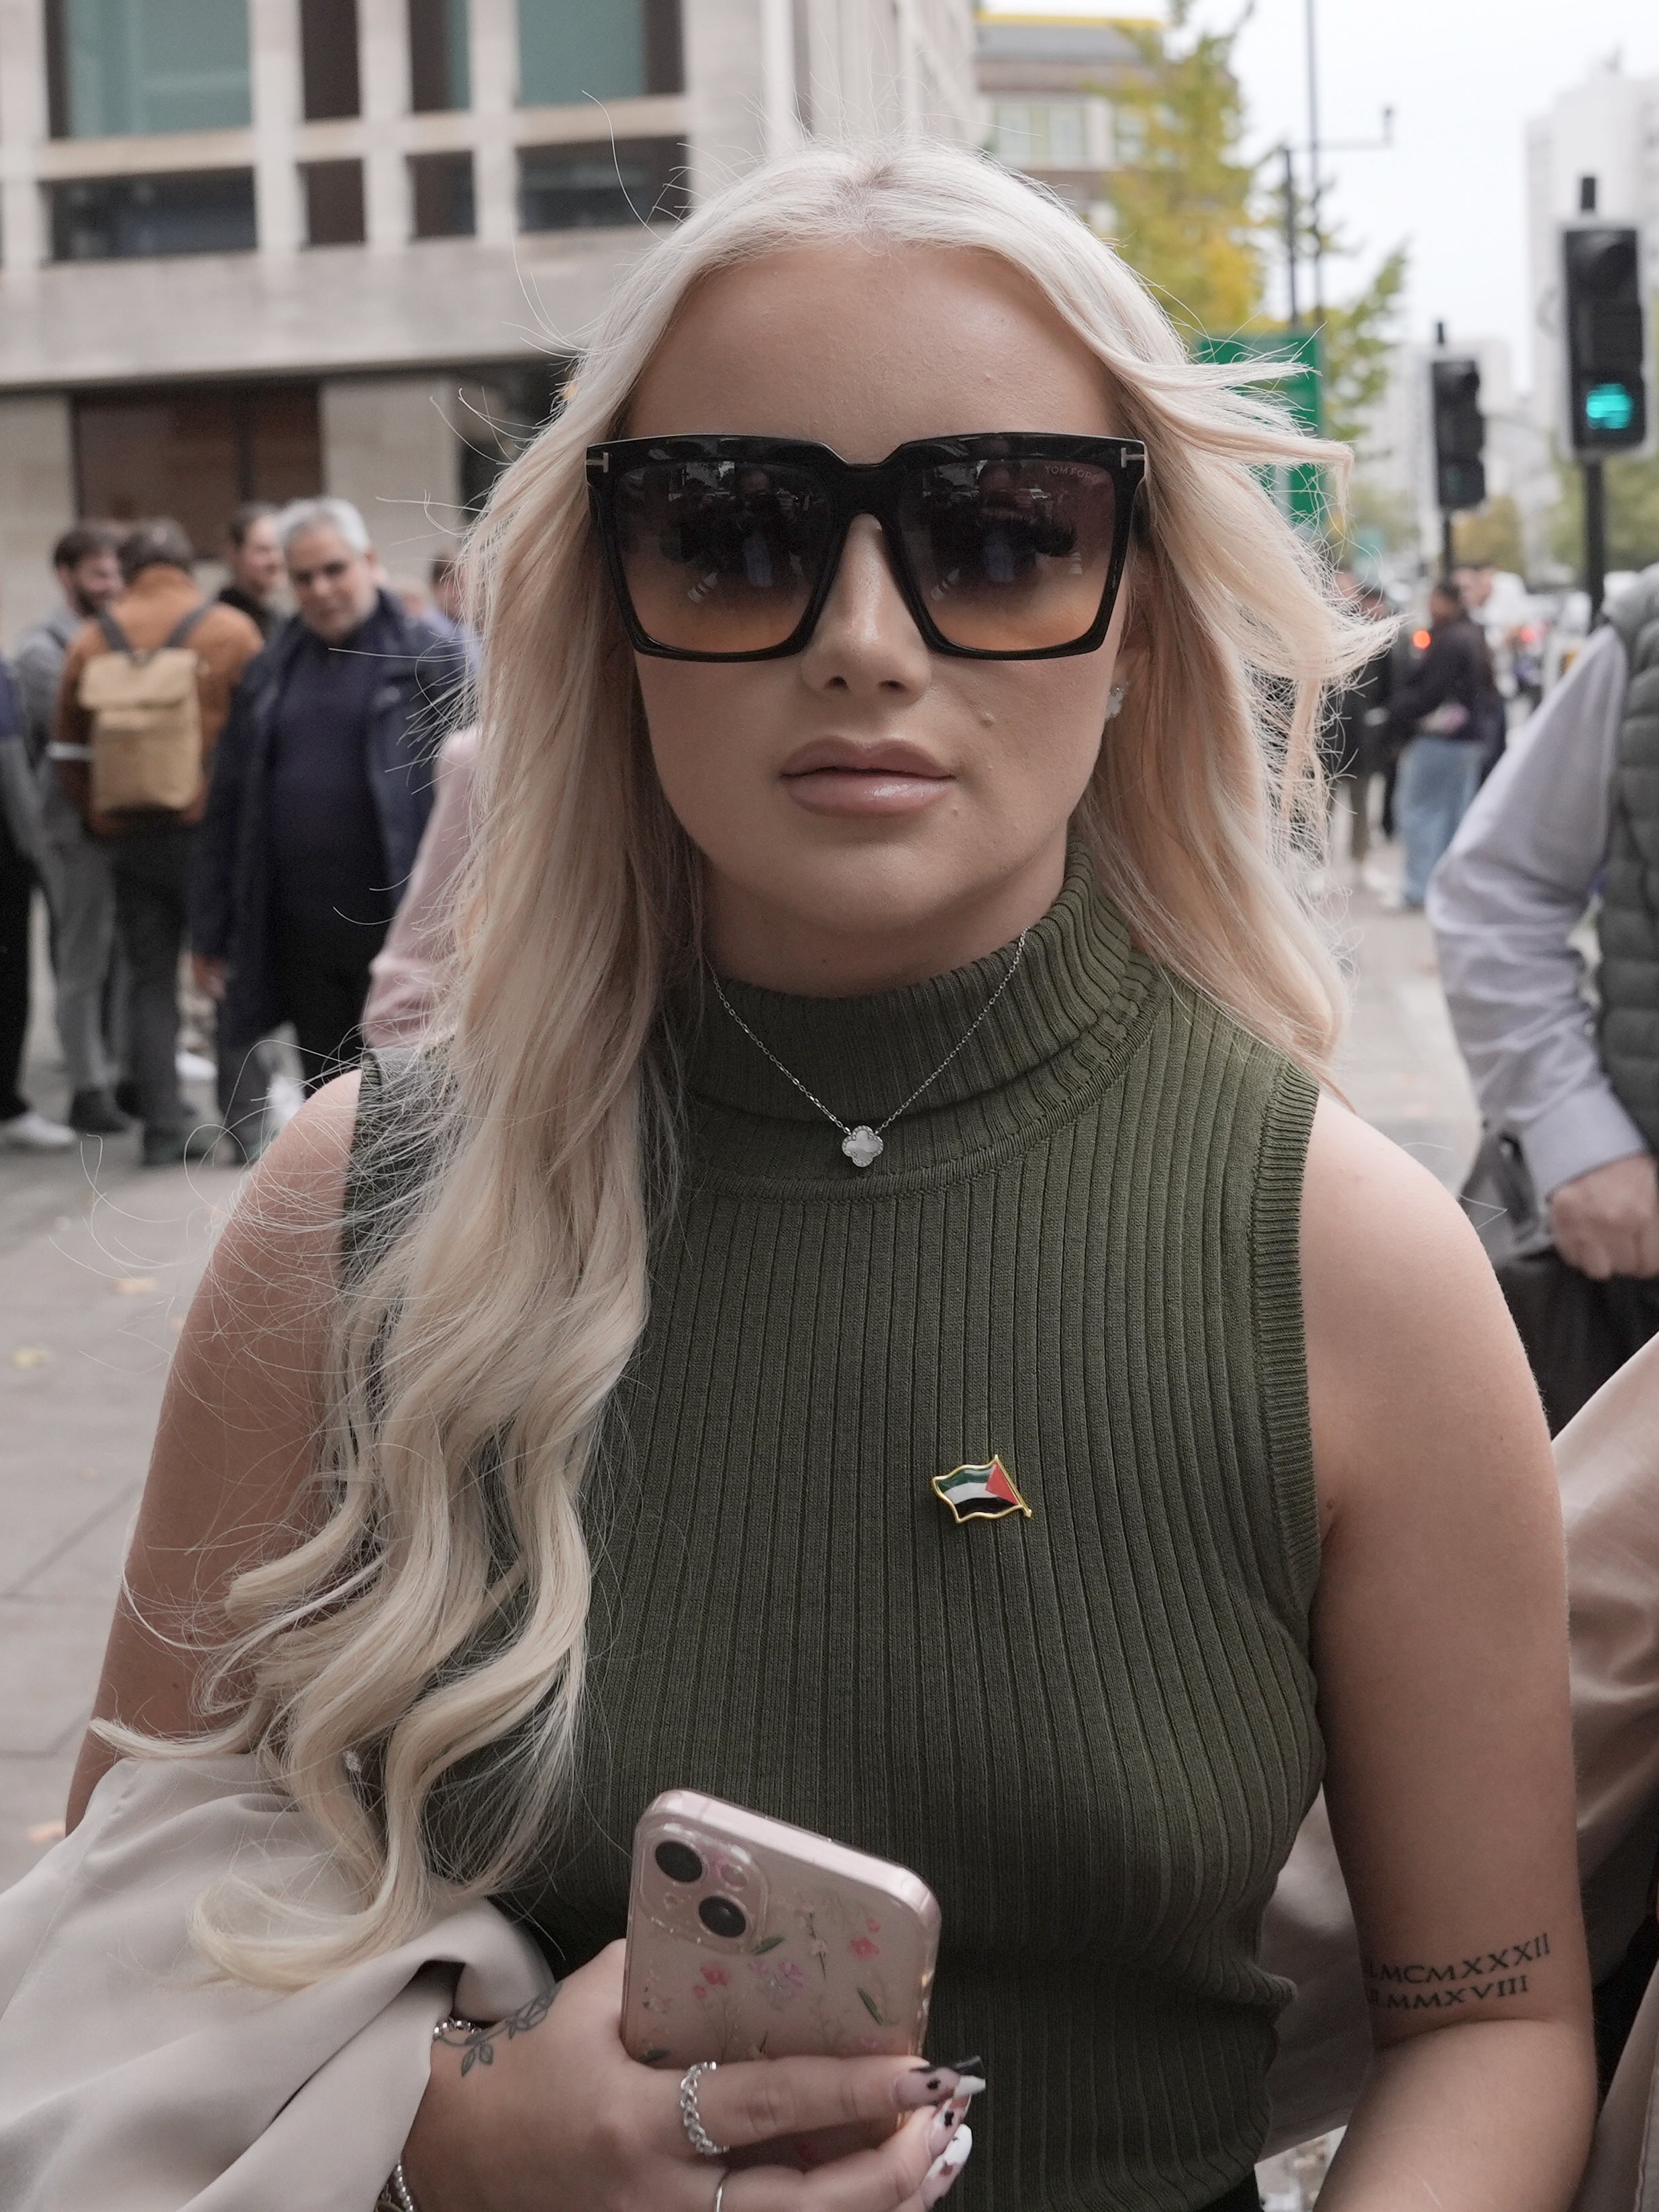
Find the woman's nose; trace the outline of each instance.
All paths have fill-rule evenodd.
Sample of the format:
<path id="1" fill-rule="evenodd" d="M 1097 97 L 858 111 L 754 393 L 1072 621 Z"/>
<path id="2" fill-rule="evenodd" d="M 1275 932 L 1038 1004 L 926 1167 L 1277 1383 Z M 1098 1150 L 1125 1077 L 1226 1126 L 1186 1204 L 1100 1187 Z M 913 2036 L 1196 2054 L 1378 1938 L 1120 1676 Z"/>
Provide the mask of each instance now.
<path id="1" fill-rule="evenodd" d="M 872 516 L 860 515 L 853 520 L 830 592 L 802 658 L 802 676 L 811 688 L 872 696 L 887 692 L 918 696 L 931 681 L 931 656 L 894 578 L 880 526 Z"/>

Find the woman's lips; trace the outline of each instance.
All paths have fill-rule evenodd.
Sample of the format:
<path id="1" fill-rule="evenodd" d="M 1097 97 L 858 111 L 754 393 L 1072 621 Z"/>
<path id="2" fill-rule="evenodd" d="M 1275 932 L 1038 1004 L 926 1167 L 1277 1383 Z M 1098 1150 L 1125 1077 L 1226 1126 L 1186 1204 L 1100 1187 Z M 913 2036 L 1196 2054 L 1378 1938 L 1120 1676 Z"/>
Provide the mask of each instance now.
<path id="1" fill-rule="evenodd" d="M 953 779 L 916 749 L 901 745 L 878 748 L 862 757 L 855 748 L 831 741 L 808 746 L 782 770 L 782 782 L 792 798 L 809 811 L 844 816 L 896 815 L 920 811 L 934 803 L 950 788 Z"/>
<path id="2" fill-rule="evenodd" d="M 784 776 L 784 784 L 792 799 L 808 811 L 825 814 L 854 815 L 890 815 L 916 811 L 937 801 L 950 787 L 951 778 L 923 775 L 888 769 L 872 770 L 820 769 Z"/>

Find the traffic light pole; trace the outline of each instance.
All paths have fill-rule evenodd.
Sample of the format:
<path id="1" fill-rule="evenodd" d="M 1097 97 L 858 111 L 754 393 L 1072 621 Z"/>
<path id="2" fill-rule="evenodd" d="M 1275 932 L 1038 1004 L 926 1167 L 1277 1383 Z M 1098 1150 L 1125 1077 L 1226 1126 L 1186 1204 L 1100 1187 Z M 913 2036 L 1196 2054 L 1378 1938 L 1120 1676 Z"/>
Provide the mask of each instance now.
<path id="1" fill-rule="evenodd" d="M 1293 331 L 1300 328 L 1297 294 L 1298 229 L 1294 156 L 1288 142 L 1282 149 L 1284 167 L 1283 191 L 1287 287 L 1287 325 Z"/>
<path id="2" fill-rule="evenodd" d="M 1605 588 L 1607 558 L 1607 521 L 1603 463 L 1597 458 L 1582 462 L 1583 485 L 1585 586 L 1589 602 L 1589 625 L 1594 629 L 1601 619 Z"/>
<path id="3" fill-rule="evenodd" d="M 1434 343 L 1442 349 L 1429 365 L 1437 505 L 1441 515 L 1441 578 L 1449 582 L 1455 565 L 1454 517 L 1483 506 L 1487 495 L 1484 464 L 1485 421 L 1480 408 L 1480 370 L 1476 358 L 1445 355 L 1446 324 L 1437 322 Z"/>
<path id="4" fill-rule="evenodd" d="M 1642 285 L 1643 253 L 1640 233 L 1633 224 L 1597 217 L 1598 179 L 1589 173 L 1579 179 L 1579 217 L 1560 228 L 1565 385 L 1569 447 L 1583 468 L 1584 523 L 1584 580 L 1592 628 L 1601 620 L 1607 572 L 1607 534 L 1604 459 L 1641 449 L 1647 438 L 1648 410 L 1644 365 L 1647 309 Z"/>

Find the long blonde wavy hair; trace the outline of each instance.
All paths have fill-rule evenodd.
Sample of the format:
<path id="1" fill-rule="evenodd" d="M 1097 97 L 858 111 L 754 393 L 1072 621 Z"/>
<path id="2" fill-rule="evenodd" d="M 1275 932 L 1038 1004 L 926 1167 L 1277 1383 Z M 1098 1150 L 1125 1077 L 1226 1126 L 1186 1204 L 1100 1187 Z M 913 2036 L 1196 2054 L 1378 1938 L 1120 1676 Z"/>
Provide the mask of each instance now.
<path id="1" fill-rule="evenodd" d="M 1261 478 L 1273 465 L 1346 465 L 1346 451 L 1302 438 L 1269 403 L 1188 358 L 1168 319 L 1133 272 L 1057 202 L 985 160 L 945 148 L 806 150 L 750 173 L 657 240 L 616 291 L 559 414 L 501 478 L 469 549 L 472 589 L 483 633 L 479 818 L 431 1099 L 383 1140 L 428 1161 L 420 1195 L 391 1218 L 347 1223 L 368 1257 L 336 1304 L 313 1534 L 233 1584 L 217 1730 L 188 1749 L 250 1751 L 313 1821 L 356 1895 L 345 1913 L 279 1912 L 252 1933 L 223 1894 L 204 1906 L 198 1935 L 224 1971 L 272 1986 L 294 1986 L 399 1944 L 447 1905 L 508 1887 L 569 1800 L 591 1580 L 580 1506 L 605 1410 L 647 1317 L 648 1242 L 671 1192 L 676 1104 L 653 1043 L 665 986 L 698 956 L 696 858 L 653 776 L 632 665 L 588 529 L 583 453 L 624 427 L 632 392 L 690 290 L 716 270 L 820 240 L 991 253 L 1021 270 L 1100 362 L 1123 428 L 1149 447 L 1148 527 L 1131 570 L 1146 662 L 1101 755 L 1079 823 L 1139 945 L 1316 1074 L 1324 1072 L 1340 1021 L 1339 978 L 1295 892 L 1288 858 L 1321 818 L 1314 746 L 1324 687 L 1376 649 L 1377 634 L 1336 605 L 1316 551 L 1283 521 Z M 465 1846 L 440 1842 L 434 1798 L 462 1761 L 469 1771 Z"/>

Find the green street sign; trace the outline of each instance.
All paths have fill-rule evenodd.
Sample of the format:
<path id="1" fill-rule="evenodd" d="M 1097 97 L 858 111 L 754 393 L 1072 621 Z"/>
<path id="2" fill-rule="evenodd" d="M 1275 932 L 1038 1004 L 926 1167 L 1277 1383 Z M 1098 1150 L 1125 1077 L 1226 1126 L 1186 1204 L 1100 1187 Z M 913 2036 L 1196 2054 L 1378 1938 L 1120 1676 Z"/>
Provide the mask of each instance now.
<path id="1" fill-rule="evenodd" d="M 1257 335 L 1200 336 L 1193 345 L 1194 357 L 1201 362 L 1224 364 L 1267 360 L 1285 364 L 1284 373 L 1263 384 L 1312 434 L 1322 434 L 1323 368 L 1320 337 L 1314 331 L 1283 331 Z M 1285 513 L 1297 527 L 1322 532 L 1329 513 L 1318 467 L 1279 465 L 1263 471 Z"/>

